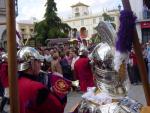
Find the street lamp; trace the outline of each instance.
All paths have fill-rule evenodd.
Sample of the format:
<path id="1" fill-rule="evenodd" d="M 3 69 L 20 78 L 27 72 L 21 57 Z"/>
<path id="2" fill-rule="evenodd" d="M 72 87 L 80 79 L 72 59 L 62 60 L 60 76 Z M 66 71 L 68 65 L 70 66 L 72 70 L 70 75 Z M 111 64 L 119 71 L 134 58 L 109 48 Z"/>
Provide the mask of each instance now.
<path id="1" fill-rule="evenodd" d="M 121 5 L 119 3 L 118 7 L 120 13 L 121 10 Z"/>
<path id="2" fill-rule="evenodd" d="M 16 18 L 18 15 L 18 0 L 15 0 L 15 8 Z"/>

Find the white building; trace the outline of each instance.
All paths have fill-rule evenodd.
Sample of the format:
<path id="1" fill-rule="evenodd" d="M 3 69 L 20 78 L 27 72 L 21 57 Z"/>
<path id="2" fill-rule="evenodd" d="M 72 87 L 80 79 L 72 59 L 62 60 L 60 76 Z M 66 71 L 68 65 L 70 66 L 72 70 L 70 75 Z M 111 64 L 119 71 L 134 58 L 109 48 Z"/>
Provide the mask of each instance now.
<path id="1" fill-rule="evenodd" d="M 5 6 L 6 2 L 5 4 L 6 0 L 0 0 L 0 47 L 4 47 L 6 45 L 4 45 L 6 41 L 6 4 Z"/>
<path id="2" fill-rule="evenodd" d="M 21 20 L 17 22 L 17 29 L 19 32 L 22 38 L 22 42 L 26 45 L 35 46 L 35 42 L 36 44 L 34 36 L 35 35 L 34 30 L 35 23 L 39 21 L 34 17 L 30 18 L 32 19 L 26 20 Z"/>
<path id="3" fill-rule="evenodd" d="M 6 31 L 6 0 L 0 0 L 0 47 L 2 47 L 6 49 L 7 44 Z M 18 14 L 18 0 L 15 0 L 15 5 L 16 17 Z"/>
<path id="4" fill-rule="evenodd" d="M 137 17 L 137 22 L 136 26 L 138 34 L 140 41 L 140 42 L 144 43 L 148 42 L 149 39 L 150 41 L 150 0 L 129 0 L 130 2 L 131 8 L 133 12 L 134 12 Z M 147 7 L 149 12 L 147 14 L 147 18 L 144 17 L 144 6 L 145 6 Z"/>
<path id="5" fill-rule="evenodd" d="M 87 31 L 88 37 L 91 37 L 91 35 L 96 33 L 95 27 L 98 25 L 99 21 L 103 21 L 104 19 L 102 15 L 104 12 L 102 12 L 98 14 L 91 14 L 89 11 L 89 6 L 85 4 L 79 2 L 79 3 L 76 4 L 71 6 L 72 8 L 72 17 L 68 19 L 62 21 L 68 24 L 71 28 L 76 28 L 79 32 L 81 27 L 85 27 Z M 111 21 L 110 22 L 115 24 L 116 28 L 117 31 L 119 24 L 119 10 L 112 10 L 110 11 L 105 12 L 106 13 L 111 17 Z"/>

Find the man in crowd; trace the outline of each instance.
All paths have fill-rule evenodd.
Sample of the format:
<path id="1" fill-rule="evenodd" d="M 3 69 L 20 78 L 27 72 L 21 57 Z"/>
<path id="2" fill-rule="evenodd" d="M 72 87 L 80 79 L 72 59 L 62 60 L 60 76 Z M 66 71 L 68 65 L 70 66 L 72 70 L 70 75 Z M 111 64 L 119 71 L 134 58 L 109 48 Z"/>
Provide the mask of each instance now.
<path id="1" fill-rule="evenodd" d="M 80 90 L 83 92 L 86 92 L 87 91 L 87 87 L 93 87 L 94 85 L 93 75 L 92 72 L 90 64 L 90 61 L 88 57 L 87 58 L 88 54 L 88 51 L 85 49 L 81 49 L 83 50 L 80 50 L 79 54 L 80 58 L 75 62 L 74 69 L 76 79 L 80 80 L 79 81 L 80 86 Z"/>
<path id="2" fill-rule="evenodd" d="M 40 71 L 41 63 L 44 59 L 34 48 L 28 47 L 24 47 L 20 50 L 19 50 L 17 55 L 19 64 L 18 66 L 19 76 L 18 82 L 19 90 L 20 109 L 20 113 L 63 113 L 66 102 L 66 96 L 67 92 L 69 89 L 69 82 L 59 76 L 53 76 L 51 80 L 52 84 L 50 85 L 52 86 L 51 88 L 47 88 L 46 86 L 41 83 L 37 81 L 38 76 Z"/>

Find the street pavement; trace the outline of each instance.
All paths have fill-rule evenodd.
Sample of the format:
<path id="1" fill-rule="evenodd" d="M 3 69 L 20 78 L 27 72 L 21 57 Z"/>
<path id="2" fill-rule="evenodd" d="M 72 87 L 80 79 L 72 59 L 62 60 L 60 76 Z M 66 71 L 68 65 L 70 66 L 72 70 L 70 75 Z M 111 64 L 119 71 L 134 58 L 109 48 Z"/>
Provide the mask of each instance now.
<path id="1" fill-rule="evenodd" d="M 135 86 L 131 85 L 128 95 L 130 98 L 131 96 L 131 98 L 136 100 L 144 105 L 146 105 L 146 102 L 144 94 L 143 87 L 142 85 L 133 85 Z M 79 101 L 80 103 L 81 97 L 82 94 L 79 92 L 70 92 L 68 95 L 68 99 L 67 104 L 65 108 L 65 112 L 63 113 L 69 113 L 69 112 L 73 106 L 75 106 Z"/>

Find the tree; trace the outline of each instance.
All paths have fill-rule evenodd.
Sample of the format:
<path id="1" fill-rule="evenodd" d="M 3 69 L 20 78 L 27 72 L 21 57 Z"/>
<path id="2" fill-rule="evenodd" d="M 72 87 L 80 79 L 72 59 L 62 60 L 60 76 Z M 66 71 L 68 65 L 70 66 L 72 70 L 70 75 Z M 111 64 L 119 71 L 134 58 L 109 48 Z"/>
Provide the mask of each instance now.
<path id="1" fill-rule="evenodd" d="M 104 21 L 108 21 L 109 22 L 113 21 L 113 18 L 109 15 L 107 13 L 103 13 L 102 15 L 104 19 Z M 115 30 L 116 28 L 116 24 L 112 23 L 111 24 L 114 28 Z"/>
<path id="2" fill-rule="evenodd" d="M 64 34 L 65 37 L 61 37 L 63 38 L 67 37 L 67 36 L 71 30 L 71 28 L 68 24 L 64 23 L 62 23 L 60 27 L 60 29 Z"/>
<path id="3" fill-rule="evenodd" d="M 111 21 L 111 16 L 106 13 L 103 13 L 102 16 L 104 17 L 104 21 Z"/>
<path id="4" fill-rule="evenodd" d="M 40 22 L 35 24 L 35 31 L 37 34 L 36 36 L 38 41 L 40 41 L 43 45 L 45 41 L 45 40 L 51 38 L 63 38 L 68 36 L 69 30 L 71 30 L 70 26 L 68 24 L 62 23 L 61 19 L 58 17 L 56 11 L 57 11 L 56 4 L 54 1 L 55 0 L 47 0 L 46 7 L 46 11 L 44 15 L 44 20 L 40 21 Z"/>
<path id="5" fill-rule="evenodd" d="M 48 27 L 45 21 L 43 20 L 38 23 L 35 23 L 35 28 L 36 36 L 35 36 L 37 41 L 42 42 L 40 43 L 44 44 L 45 39 L 46 41 L 47 35 L 46 36 Z"/>

